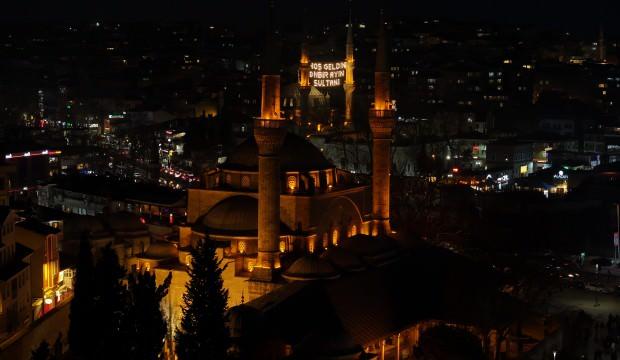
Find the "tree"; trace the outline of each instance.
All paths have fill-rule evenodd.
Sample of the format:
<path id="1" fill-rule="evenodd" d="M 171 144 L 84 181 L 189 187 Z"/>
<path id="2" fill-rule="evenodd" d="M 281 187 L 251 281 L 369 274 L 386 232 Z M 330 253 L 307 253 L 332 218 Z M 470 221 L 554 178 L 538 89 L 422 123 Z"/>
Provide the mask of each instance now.
<path id="1" fill-rule="evenodd" d="M 129 276 L 128 281 L 128 300 L 129 306 L 124 323 L 125 331 L 122 331 L 127 334 L 127 340 L 130 346 L 126 358 L 130 359 L 151 360 L 158 359 L 163 347 L 163 343 L 167 330 L 167 324 L 160 306 L 161 301 L 167 294 L 172 278 L 171 272 L 160 286 L 156 285 L 156 276 L 147 271 L 142 273 L 136 273 Z"/>
<path id="2" fill-rule="evenodd" d="M 92 317 L 94 313 L 95 282 L 95 273 L 90 243 L 87 234 L 83 234 L 80 243 L 78 262 L 76 269 L 76 278 L 74 286 L 74 293 L 70 308 L 70 325 L 68 334 L 70 348 L 74 356 L 88 358 L 89 354 L 93 351 L 94 339 L 93 335 L 95 332 L 93 325 Z"/>
<path id="3" fill-rule="evenodd" d="M 49 345 L 44 339 L 36 349 L 32 351 L 31 360 L 49 360 L 51 354 L 50 350 Z"/>
<path id="4" fill-rule="evenodd" d="M 127 312 L 127 290 L 123 283 L 125 276 L 125 270 L 120 266 L 118 257 L 109 244 L 102 249 L 100 257 L 95 267 L 95 296 L 94 301 L 95 311 L 87 317 L 93 322 L 95 330 L 91 336 L 95 336 L 97 344 L 94 348 L 95 354 L 91 357 L 105 359 L 122 358 L 121 354 L 129 348 L 128 340 L 122 330 L 126 329 L 123 322 L 125 321 Z"/>
<path id="5" fill-rule="evenodd" d="M 189 270 L 190 279 L 186 287 L 186 291 L 183 297 L 184 304 L 181 325 L 176 334 L 177 354 L 180 360 L 208 359 L 213 360 L 225 359 L 229 343 L 229 334 L 225 324 L 225 314 L 227 310 L 228 291 L 223 288 L 222 273 L 225 267 L 221 267 L 221 261 L 216 258 L 214 244 L 207 239 L 201 241 L 191 250 L 192 259 Z"/>

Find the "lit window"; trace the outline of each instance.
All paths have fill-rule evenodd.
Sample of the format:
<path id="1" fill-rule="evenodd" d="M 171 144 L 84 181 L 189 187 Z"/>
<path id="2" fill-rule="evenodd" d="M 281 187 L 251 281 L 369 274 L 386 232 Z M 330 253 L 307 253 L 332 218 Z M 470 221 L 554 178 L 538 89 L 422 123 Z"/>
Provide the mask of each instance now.
<path id="1" fill-rule="evenodd" d="M 247 268 L 249 272 L 252 272 L 254 268 L 255 264 L 255 261 L 249 261 L 247 265 Z"/>
<path id="2" fill-rule="evenodd" d="M 313 239 L 310 239 L 308 242 L 308 250 L 310 253 L 314 253 L 315 249 L 315 243 Z"/>
<path id="3" fill-rule="evenodd" d="M 351 232 L 351 236 L 353 236 L 357 235 L 357 229 L 356 225 L 352 225 L 351 227 L 350 234 Z"/>
<path id="4" fill-rule="evenodd" d="M 245 241 L 239 241 L 238 244 L 238 249 L 239 253 L 243 254 L 247 253 L 246 252 L 247 245 Z"/>
<path id="5" fill-rule="evenodd" d="M 284 241 L 280 241 L 279 245 L 279 249 L 281 253 L 284 253 L 286 250 L 286 242 Z"/>
<path id="6" fill-rule="evenodd" d="M 287 181 L 287 186 L 289 190 L 289 192 L 293 192 L 296 190 L 297 186 L 297 180 L 296 176 L 290 175 L 292 176 L 288 176 Z"/>
<path id="7" fill-rule="evenodd" d="M 338 229 L 334 229 L 332 233 L 332 242 L 334 246 L 338 246 L 339 240 L 339 233 Z"/>

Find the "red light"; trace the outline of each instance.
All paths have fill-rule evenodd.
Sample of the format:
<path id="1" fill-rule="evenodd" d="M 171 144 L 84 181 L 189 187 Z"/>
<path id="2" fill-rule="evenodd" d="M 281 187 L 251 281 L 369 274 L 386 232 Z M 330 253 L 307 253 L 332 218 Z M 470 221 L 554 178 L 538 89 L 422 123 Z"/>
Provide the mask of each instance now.
<path id="1" fill-rule="evenodd" d="M 172 225 L 174 222 L 174 217 L 172 213 L 170 213 L 169 216 L 169 223 Z"/>
<path id="2" fill-rule="evenodd" d="M 145 225 L 146 221 L 144 217 L 140 217 L 140 221 L 143 225 L 144 223 Z"/>

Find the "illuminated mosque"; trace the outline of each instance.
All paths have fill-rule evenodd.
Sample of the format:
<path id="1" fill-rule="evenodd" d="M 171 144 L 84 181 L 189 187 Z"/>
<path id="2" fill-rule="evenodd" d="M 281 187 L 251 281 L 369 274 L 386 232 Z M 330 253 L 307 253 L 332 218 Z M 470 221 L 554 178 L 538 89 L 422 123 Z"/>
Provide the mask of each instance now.
<path id="1" fill-rule="evenodd" d="M 484 346 L 496 346 L 498 339 L 494 329 L 482 326 L 479 321 L 487 314 L 498 321 L 511 321 L 504 316 L 509 313 L 499 306 L 503 300 L 484 279 L 491 278 L 482 270 L 474 268 L 463 257 L 433 248 L 406 251 L 399 247 L 390 226 L 390 181 L 392 132 L 395 125 L 393 103 L 391 99 L 386 35 L 382 18 L 379 26 L 374 78 L 374 101 L 369 112 L 369 123 L 372 134 L 372 178 L 369 185 L 359 183 L 349 172 L 336 168 L 311 142 L 287 130 L 293 121 L 283 118 L 276 32 L 269 33 L 262 65 L 261 114 L 255 120 L 253 137 L 238 145 L 220 167 L 205 172 L 202 187 L 188 190 L 187 225 L 179 227 L 179 242 L 155 241 L 144 251 L 126 259 L 126 266 L 154 272 L 159 283 L 172 271 L 172 282 L 162 307 L 169 320 L 171 340 L 182 316 L 182 299 L 188 279 L 187 267 L 191 262 L 190 248 L 206 237 L 214 243 L 224 268 L 222 276 L 229 293 L 230 323 L 235 349 L 254 359 L 366 359 L 365 354 L 380 353 L 380 359 L 398 359 L 416 344 L 422 331 L 440 323 L 456 324 L 489 341 Z M 349 20 L 344 86 L 346 98 L 345 124 L 351 124 L 351 99 L 354 90 L 352 28 Z M 308 94 L 309 78 L 308 58 L 302 45 L 299 88 Z M 166 354 L 173 355 L 173 342 L 168 340 Z M 497 308 L 498 313 L 489 310 L 489 301 Z"/>
<path id="2" fill-rule="evenodd" d="M 181 317 L 182 296 L 188 277 L 185 267 L 191 262 L 190 247 L 205 237 L 215 242 L 218 255 L 226 266 L 223 276 L 225 286 L 229 292 L 229 306 L 235 306 L 262 296 L 290 281 L 337 278 L 343 273 L 363 269 L 367 263 L 379 264 L 388 263 L 396 257 L 393 241 L 385 236 L 373 238 L 369 235 L 389 235 L 390 151 L 394 121 L 391 107 L 385 37 L 381 29 L 375 76 L 375 101 L 370 113 L 370 123 L 373 135 L 373 179 L 371 185 L 361 184 L 348 172 L 337 168 L 323 156 L 321 151 L 305 139 L 286 130 L 293 122 L 282 117 L 281 81 L 278 60 L 278 45 L 275 32 L 271 31 L 266 43 L 261 69 L 262 74 L 261 114 L 255 120 L 253 136 L 236 147 L 221 166 L 204 173 L 202 188 L 188 189 L 187 225 L 179 227 L 179 245 L 168 242 L 154 242 L 143 252 L 126 259 L 127 267 L 154 271 L 160 282 L 171 271 L 173 280 L 164 308 L 175 324 Z M 346 118 L 351 116 L 350 102 L 353 90 L 353 53 L 351 25 L 348 32 L 345 88 L 348 94 Z M 301 84 L 305 84 L 309 76 L 302 49 Z M 350 239 L 358 239 L 354 245 Z"/>
<path id="3" fill-rule="evenodd" d="M 230 261 L 224 281 L 229 290 L 231 306 L 237 304 L 243 299 L 253 299 L 278 287 L 282 280 L 294 280 L 338 276 L 339 272 L 348 265 L 337 261 L 352 261 L 339 250 L 332 250 L 356 235 L 389 235 L 390 151 L 394 123 L 389 90 L 389 72 L 386 59 L 385 35 L 381 30 L 375 75 L 375 97 L 374 106 L 370 113 L 370 123 L 373 134 L 373 180 L 371 186 L 359 184 L 349 172 L 337 168 L 325 158 L 320 150 L 303 138 L 288 131 L 290 122 L 282 117 L 277 41 L 272 33 L 268 39 L 262 66 L 261 115 L 255 120 L 253 137 L 240 144 L 220 167 L 205 173 L 204 188 L 188 190 L 188 222 L 192 226 L 181 230 L 180 243 L 182 248 L 206 236 L 217 243 L 223 257 Z M 353 63 L 352 26 L 348 26 L 345 90 L 347 90 L 345 120 L 351 116 L 351 100 L 353 88 Z M 307 55 L 302 45 L 302 59 L 299 73 L 301 89 L 306 92 L 309 88 L 309 68 Z M 378 253 L 368 254 L 380 258 L 394 253 L 390 247 L 377 247 Z"/>

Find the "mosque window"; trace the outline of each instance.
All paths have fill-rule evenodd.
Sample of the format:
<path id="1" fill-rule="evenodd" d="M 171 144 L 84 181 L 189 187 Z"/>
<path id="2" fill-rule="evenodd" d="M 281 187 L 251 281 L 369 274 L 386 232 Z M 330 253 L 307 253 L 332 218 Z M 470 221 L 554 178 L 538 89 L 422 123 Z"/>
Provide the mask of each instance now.
<path id="1" fill-rule="evenodd" d="M 249 176 L 246 175 L 242 177 L 241 187 L 242 186 L 244 188 L 249 188 L 250 184 L 250 180 Z"/>
<path id="2" fill-rule="evenodd" d="M 350 236 L 353 236 L 357 235 L 357 227 L 354 223 L 351 227 L 350 232 Z"/>
<path id="3" fill-rule="evenodd" d="M 238 249 L 239 253 L 244 254 L 246 253 L 247 249 L 247 245 L 245 241 L 242 240 L 238 242 Z"/>
<path id="4" fill-rule="evenodd" d="M 227 185 L 231 184 L 232 182 L 231 176 L 230 174 L 226 174 L 225 181 Z"/>
<path id="5" fill-rule="evenodd" d="M 191 255 L 187 255 L 186 254 L 185 259 L 186 266 L 190 266 L 191 264 L 192 259 Z"/>
<path id="6" fill-rule="evenodd" d="M 308 244 L 308 250 L 310 253 L 314 253 L 315 249 L 315 244 L 314 239 L 309 239 Z"/>
<path id="7" fill-rule="evenodd" d="M 149 265 L 151 264 L 147 262 L 145 263 L 144 264 L 144 269 L 146 272 L 150 272 L 151 266 Z"/>
<path id="8" fill-rule="evenodd" d="M 287 186 L 289 190 L 290 193 L 295 192 L 295 191 L 297 188 L 297 180 L 296 176 L 292 175 L 287 177 Z"/>
<path id="9" fill-rule="evenodd" d="M 338 229 L 334 229 L 332 233 L 332 242 L 334 246 L 338 246 L 339 240 L 339 231 Z"/>
<path id="10" fill-rule="evenodd" d="M 286 251 L 286 242 L 283 240 L 279 242 L 279 250 L 282 254 L 283 253 Z"/>
<path id="11" fill-rule="evenodd" d="M 325 233 L 324 232 L 322 241 L 323 247 L 323 248 L 327 249 L 329 245 L 329 237 L 327 233 Z"/>
<path id="12" fill-rule="evenodd" d="M 252 272 L 254 268 L 255 264 L 255 261 L 249 261 L 247 265 L 247 268 L 249 272 Z"/>

